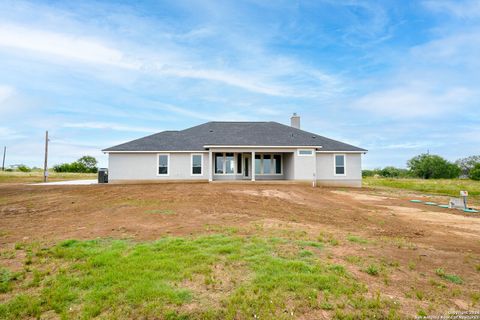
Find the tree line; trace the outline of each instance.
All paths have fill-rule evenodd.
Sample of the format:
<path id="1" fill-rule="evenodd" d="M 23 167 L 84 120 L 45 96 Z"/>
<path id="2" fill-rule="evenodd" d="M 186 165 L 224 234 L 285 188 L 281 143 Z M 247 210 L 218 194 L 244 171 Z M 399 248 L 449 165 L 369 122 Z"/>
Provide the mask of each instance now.
<path id="1" fill-rule="evenodd" d="M 53 166 L 53 170 L 56 172 L 62 172 L 85 173 L 97 173 L 98 169 L 97 165 L 98 161 L 94 157 L 86 155 L 73 162 L 69 163 L 65 163 L 59 164 Z M 17 171 L 25 172 L 38 171 L 43 169 L 37 168 L 31 168 L 23 164 L 15 166 Z M 6 171 L 14 171 L 14 169 L 6 169 Z"/>
<path id="2" fill-rule="evenodd" d="M 407 161 L 407 169 L 398 168 L 391 166 L 384 167 L 383 169 L 363 170 L 361 174 L 365 177 L 374 176 L 379 176 L 389 178 L 411 178 L 434 179 L 452 179 L 461 177 L 476 180 L 480 180 L 480 156 L 472 156 L 460 159 L 454 162 L 451 162 L 438 155 L 433 155 L 426 153 L 415 156 L 415 157 Z"/>

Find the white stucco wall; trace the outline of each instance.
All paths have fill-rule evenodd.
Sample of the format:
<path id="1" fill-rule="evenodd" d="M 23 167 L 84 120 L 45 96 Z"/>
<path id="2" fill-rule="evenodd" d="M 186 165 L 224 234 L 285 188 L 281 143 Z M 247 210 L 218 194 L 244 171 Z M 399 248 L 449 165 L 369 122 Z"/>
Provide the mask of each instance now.
<path id="1" fill-rule="evenodd" d="M 113 182 L 118 181 L 130 181 L 155 180 L 159 181 L 176 180 L 208 180 L 209 176 L 209 167 L 208 152 L 203 152 L 203 165 L 202 175 L 191 175 L 191 153 L 165 153 L 170 155 L 169 170 L 169 175 L 157 175 L 158 170 L 157 161 L 158 154 L 154 153 L 109 153 L 109 181 Z M 256 180 L 268 180 L 281 179 L 312 182 L 316 161 L 316 174 L 318 185 L 343 186 L 347 186 L 360 187 L 362 182 L 361 169 L 361 153 L 345 153 L 346 175 L 335 175 L 334 160 L 334 153 L 317 153 L 311 156 L 299 156 L 297 151 L 293 152 L 283 153 L 283 175 L 272 175 L 264 176 L 256 175 Z M 243 175 L 214 175 L 214 180 L 230 180 L 243 179 Z"/>
<path id="2" fill-rule="evenodd" d="M 202 175 L 191 175 L 191 153 L 165 153 L 170 155 L 169 164 L 169 175 L 157 175 L 158 170 L 157 161 L 158 154 L 154 153 L 109 153 L 109 181 L 114 182 L 124 180 L 208 180 L 208 153 L 203 153 Z"/>
<path id="3" fill-rule="evenodd" d="M 345 153 L 346 175 L 335 175 L 334 158 L 335 154 L 343 154 L 341 153 L 317 153 L 317 180 L 319 184 L 335 186 L 349 186 L 360 187 L 362 182 L 361 153 Z"/>

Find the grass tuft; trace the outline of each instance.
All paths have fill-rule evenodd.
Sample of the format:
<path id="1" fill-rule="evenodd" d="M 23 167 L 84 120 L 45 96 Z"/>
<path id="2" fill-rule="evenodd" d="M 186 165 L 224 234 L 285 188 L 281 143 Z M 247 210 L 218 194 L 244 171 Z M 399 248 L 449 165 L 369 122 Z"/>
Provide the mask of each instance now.
<path id="1" fill-rule="evenodd" d="M 377 276 L 379 273 L 379 267 L 373 264 L 371 264 L 367 266 L 364 271 L 368 274 L 373 276 Z"/>
<path id="2" fill-rule="evenodd" d="M 369 241 L 358 236 L 353 235 L 349 235 L 348 237 L 347 235 L 347 240 L 354 243 L 365 244 L 369 243 L 367 242 Z"/>
<path id="3" fill-rule="evenodd" d="M 444 270 L 445 269 L 439 268 L 435 270 L 435 273 L 440 277 L 446 280 L 456 284 L 463 284 L 464 282 L 460 277 L 454 274 L 446 274 Z"/>

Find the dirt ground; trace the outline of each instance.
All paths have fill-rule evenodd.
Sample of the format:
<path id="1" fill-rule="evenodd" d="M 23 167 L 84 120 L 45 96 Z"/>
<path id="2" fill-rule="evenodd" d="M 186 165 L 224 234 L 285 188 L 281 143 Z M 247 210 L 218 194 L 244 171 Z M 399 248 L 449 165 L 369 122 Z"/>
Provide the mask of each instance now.
<path id="1" fill-rule="evenodd" d="M 360 281 L 366 284 L 373 295 L 377 292 L 400 303 L 405 314 L 414 315 L 421 309 L 441 314 L 450 310 L 480 310 L 480 216 L 462 214 L 458 211 L 408 202 L 415 196 L 410 193 L 395 192 L 372 189 L 314 188 L 305 185 L 285 184 L 196 183 L 188 184 L 171 184 L 64 186 L 0 185 L 0 247 L 13 248 L 15 243 L 36 241 L 49 245 L 65 239 L 130 238 L 137 240 L 151 240 L 166 236 L 185 236 L 223 232 L 233 232 L 240 235 L 283 236 L 311 239 L 324 238 L 338 243 L 327 248 L 321 253 L 326 259 L 343 264 Z M 434 271 L 439 268 L 459 276 L 465 281 L 460 285 L 443 281 Z M 361 270 L 370 263 L 382 264 L 385 270 L 380 277 L 373 277 Z M 13 259 L 1 258 L 0 263 L 10 268 L 20 267 L 22 263 Z M 447 203 L 447 198 L 440 197 L 430 198 L 417 194 L 415 198 Z M 354 241 L 352 235 L 366 241 Z"/>

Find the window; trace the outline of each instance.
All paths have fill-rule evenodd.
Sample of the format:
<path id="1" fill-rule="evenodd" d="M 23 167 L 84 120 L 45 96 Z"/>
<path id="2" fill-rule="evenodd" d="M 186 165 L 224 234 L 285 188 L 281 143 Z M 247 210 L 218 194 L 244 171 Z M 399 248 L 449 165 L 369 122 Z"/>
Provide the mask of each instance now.
<path id="1" fill-rule="evenodd" d="M 160 154 L 162 155 L 158 155 L 158 175 L 168 175 L 169 159 L 169 155 L 167 154 Z"/>
<path id="2" fill-rule="evenodd" d="M 282 174 L 282 155 L 278 154 L 255 154 L 255 174 L 262 175 L 278 174 Z"/>
<path id="3" fill-rule="evenodd" d="M 275 174 L 281 174 L 282 172 L 282 160 L 281 162 L 282 156 L 278 154 L 273 156 L 273 160 L 275 172 Z"/>
<path id="4" fill-rule="evenodd" d="M 255 174 L 261 174 L 262 172 L 262 164 L 261 155 L 256 154 L 255 157 Z"/>
<path id="5" fill-rule="evenodd" d="M 215 153 L 214 157 L 215 161 L 215 174 L 235 174 L 235 158 L 234 153 Z"/>
<path id="6" fill-rule="evenodd" d="M 313 150 L 305 149 L 299 149 L 298 152 L 298 156 L 309 156 L 313 155 Z"/>
<path id="7" fill-rule="evenodd" d="M 345 155 L 334 155 L 335 161 L 335 175 L 345 175 Z"/>
<path id="8" fill-rule="evenodd" d="M 228 174 L 233 174 L 235 169 L 234 162 L 234 154 L 232 153 L 226 153 L 225 156 L 225 173 Z"/>
<path id="9" fill-rule="evenodd" d="M 224 172 L 224 157 L 223 153 L 215 153 L 215 173 L 218 174 L 223 174 Z"/>
<path id="10" fill-rule="evenodd" d="M 242 173 L 242 155 L 243 154 L 239 153 L 237 155 L 237 173 L 240 174 Z"/>
<path id="11" fill-rule="evenodd" d="M 263 156 L 263 174 L 271 174 L 271 168 L 272 170 L 271 161 L 271 156 L 272 155 L 266 154 L 264 155 Z"/>
<path id="12" fill-rule="evenodd" d="M 192 154 L 191 162 L 192 164 L 192 175 L 202 175 L 202 171 L 203 157 L 201 154 Z"/>

